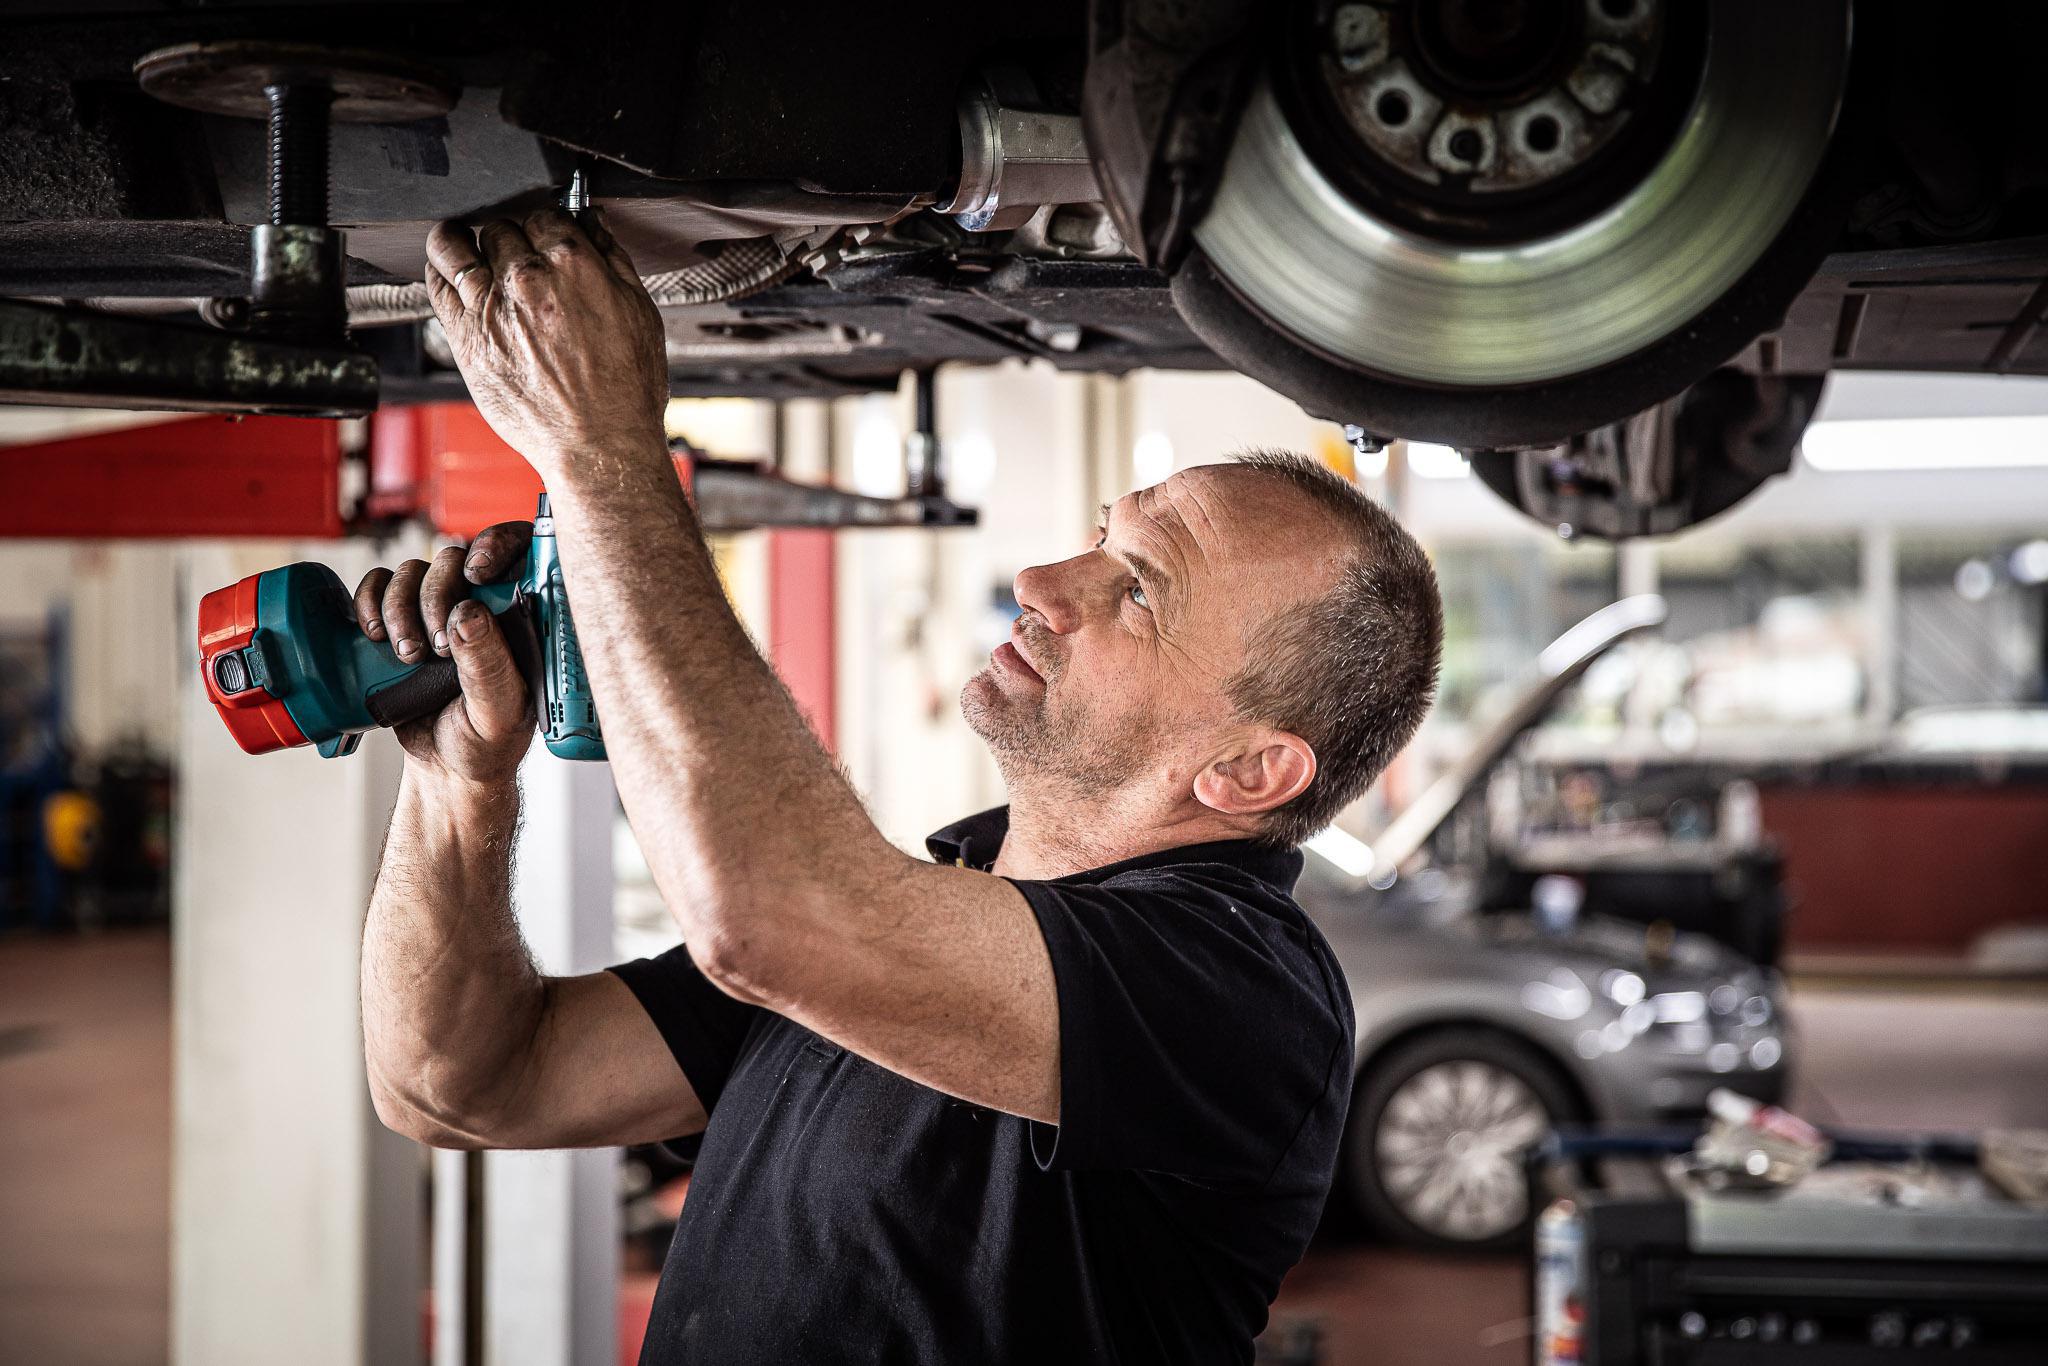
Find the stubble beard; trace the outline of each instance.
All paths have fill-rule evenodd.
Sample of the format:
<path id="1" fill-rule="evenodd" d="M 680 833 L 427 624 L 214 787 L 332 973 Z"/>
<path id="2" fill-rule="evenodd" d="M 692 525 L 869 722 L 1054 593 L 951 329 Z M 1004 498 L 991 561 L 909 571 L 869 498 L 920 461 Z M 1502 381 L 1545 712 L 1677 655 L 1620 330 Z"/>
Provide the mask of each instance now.
<path id="1" fill-rule="evenodd" d="M 986 742 L 1014 800 L 1020 793 L 1078 799 L 1094 798 L 1137 779 L 1146 771 L 1147 750 L 1140 737 L 1119 726 L 1106 735 L 1095 734 L 1071 710 L 1054 703 L 1059 674 L 1055 668 L 1044 675 L 1044 688 L 1033 698 L 1006 692 L 997 676 L 1002 667 L 992 662 L 966 683 L 961 695 L 961 710 L 969 726 Z"/>

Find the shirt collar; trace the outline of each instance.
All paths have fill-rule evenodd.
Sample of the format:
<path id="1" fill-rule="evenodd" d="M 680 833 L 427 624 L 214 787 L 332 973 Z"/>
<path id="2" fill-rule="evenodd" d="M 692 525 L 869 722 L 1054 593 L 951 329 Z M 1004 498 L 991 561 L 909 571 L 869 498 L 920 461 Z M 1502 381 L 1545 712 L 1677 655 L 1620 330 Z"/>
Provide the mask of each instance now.
<path id="1" fill-rule="evenodd" d="M 1159 850 L 1056 880 L 1098 882 L 1118 874 L 1143 869 L 1197 863 L 1222 864 L 1238 868 L 1285 893 L 1290 893 L 1303 868 L 1303 857 L 1297 849 L 1244 840 L 1222 840 Z M 964 818 L 927 836 L 926 847 L 935 861 L 986 870 L 997 858 L 1008 830 L 1009 807 L 1001 806 Z"/>

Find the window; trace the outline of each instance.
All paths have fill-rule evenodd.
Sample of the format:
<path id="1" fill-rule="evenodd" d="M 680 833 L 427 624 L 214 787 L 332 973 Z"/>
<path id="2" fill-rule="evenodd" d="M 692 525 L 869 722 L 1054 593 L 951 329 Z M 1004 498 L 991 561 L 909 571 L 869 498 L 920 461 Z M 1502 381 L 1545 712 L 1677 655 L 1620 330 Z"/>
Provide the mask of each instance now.
<path id="1" fill-rule="evenodd" d="M 1897 698 L 1901 714 L 1931 707 L 2008 707 L 2048 701 L 2048 538 L 2036 535 L 1971 533 L 1901 533 L 1898 540 L 1898 593 L 1895 625 Z"/>

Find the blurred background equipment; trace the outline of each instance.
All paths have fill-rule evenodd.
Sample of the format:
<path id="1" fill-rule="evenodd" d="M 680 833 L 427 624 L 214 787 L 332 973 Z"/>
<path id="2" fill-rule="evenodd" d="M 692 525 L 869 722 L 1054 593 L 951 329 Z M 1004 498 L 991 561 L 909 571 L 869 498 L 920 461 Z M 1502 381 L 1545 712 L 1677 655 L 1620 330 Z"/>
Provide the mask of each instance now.
<path id="1" fill-rule="evenodd" d="M 1576 1359 L 1588 1366 L 1682 1363 L 1936 1358 L 1954 1362 L 2019 1362 L 2048 1353 L 2048 1210 L 2014 1201 L 1978 1171 L 1985 1147 L 1971 1136 L 1924 1140 L 1840 1132 L 1815 1153 L 1833 1152 L 1764 1191 L 1699 1181 L 1681 1135 L 1563 1135 L 1546 1146 L 1533 1170 L 1534 1197 L 1546 1202 L 1546 1218 L 1576 1230 L 1562 1274 L 1571 1287 L 1560 1308 L 1548 1296 L 1538 1351 L 1562 1338 L 1577 1351 L 1538 1360 Z"/>

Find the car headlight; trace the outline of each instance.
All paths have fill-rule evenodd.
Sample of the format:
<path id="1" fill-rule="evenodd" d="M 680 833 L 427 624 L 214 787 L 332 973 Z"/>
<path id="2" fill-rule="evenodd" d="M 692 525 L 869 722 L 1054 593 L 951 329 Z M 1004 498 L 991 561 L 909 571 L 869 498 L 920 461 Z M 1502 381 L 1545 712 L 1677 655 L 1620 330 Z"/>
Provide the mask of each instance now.
<path id="1" fill-rule="evenodd" d="M 1599 978 L 1600 993 L 1617 1011 L 1604 1025 L 1581 1032 L 1575 1049 L 1588 1060 L 1623 1050 L 1641 1041 L 1664 1052 L 1702 1058 L 1713 1072 L 1731 1072 L 1746 1064 L 1761 1071 L 1777 1066 L 1784 1051 L 1776 1029 L 1776 1007 L 1758 982 L 1720 983 L 1709 989 L 1686 987 L 1658 991 L 1638 974 L 1622 969 L 1610 969 Z"/>

